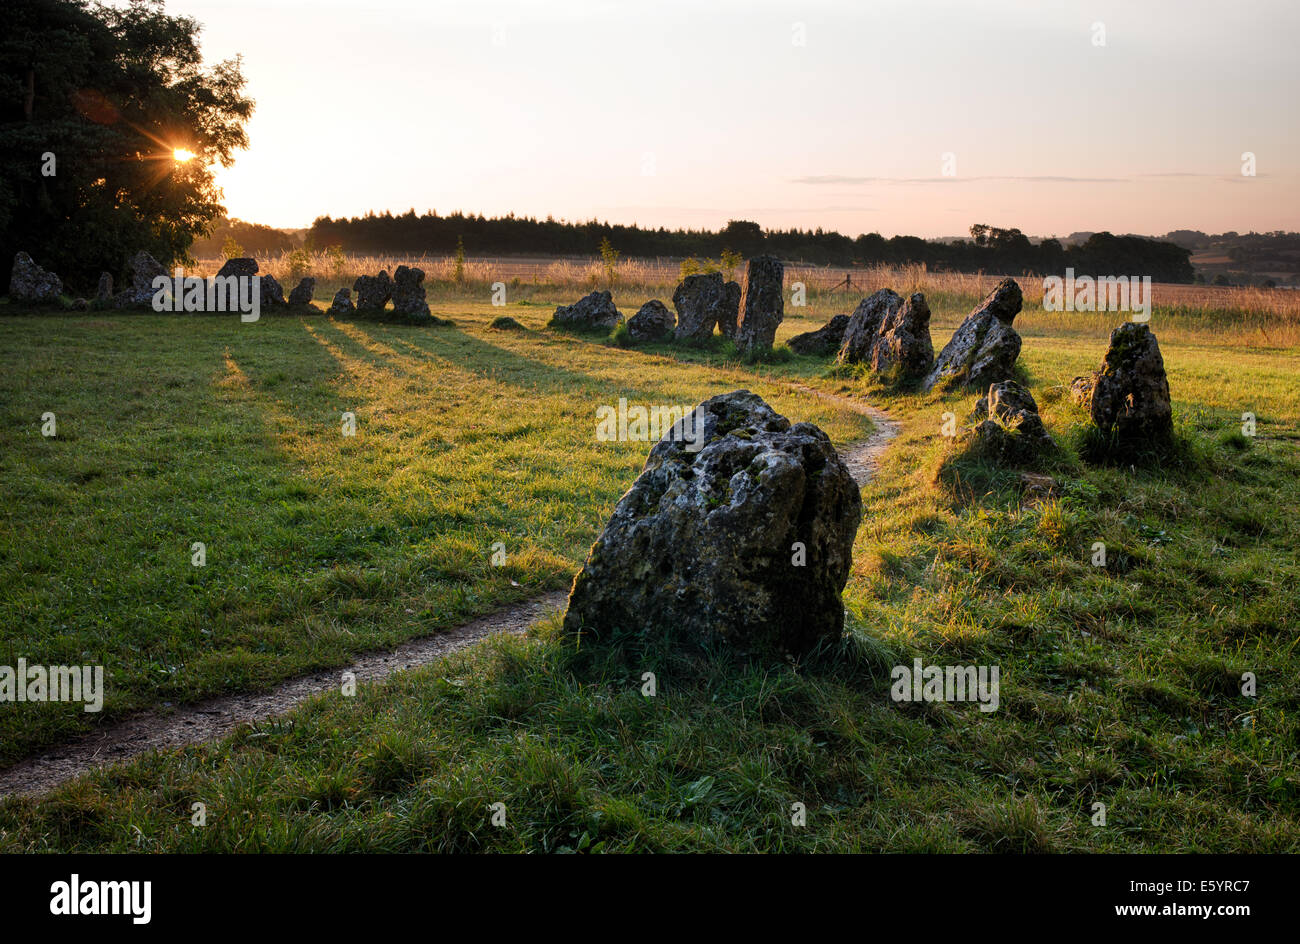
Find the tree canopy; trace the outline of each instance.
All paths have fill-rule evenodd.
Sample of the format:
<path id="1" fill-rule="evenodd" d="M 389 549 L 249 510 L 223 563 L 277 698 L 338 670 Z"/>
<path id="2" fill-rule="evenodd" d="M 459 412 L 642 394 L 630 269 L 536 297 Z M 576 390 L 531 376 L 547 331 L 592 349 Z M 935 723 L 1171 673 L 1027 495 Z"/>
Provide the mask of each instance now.
<path id="1" fill-rule="evenodd" d="M 248 144 L 244 126 L 253 109 L 237 58 L 204 68 L 198 40 L 200 27 L 193 18 L 167 15 L 160 0 L 136 0 L 121 8 L 83 0 L 6 0 L 5 29 L 0 42 L 0 259 L 7 260 L 21 249 L 74 284 L 91 285 L 101 269 L 122 276 L 128 259 L 143 248 L 165 265 L 184 259 L 193 240 L 208 232 L 223 210 L 212 170 L 233 163 L 235 152 Z M 177 150 L 194 154 L 193 160 L 177 161 Z"/>

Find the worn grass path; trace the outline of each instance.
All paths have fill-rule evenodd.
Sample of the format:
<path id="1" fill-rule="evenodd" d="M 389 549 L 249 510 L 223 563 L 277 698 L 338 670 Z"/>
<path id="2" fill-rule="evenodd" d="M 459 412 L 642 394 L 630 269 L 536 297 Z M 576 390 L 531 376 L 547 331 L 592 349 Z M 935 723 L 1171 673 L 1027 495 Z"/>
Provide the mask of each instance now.
<path id="1" fill-rule="evenodd" d="M 254 724 L 284 715 L 310 697 L 338 689 L 349 675 L 357 684 L 381 681 L 394 673 L 430 664 L 453 652 L 500 633 L 521 634 L 543 618 L 562 609 L 568 597 L 565 591 L 551 591 L 437 634 L 414 639 L 395 648 L 364 655 L 345 668 L 315 672 L 289 680 L 268 691 L 225 696 L 174 709 L 141 712 L 69 743 L 38 753 L 0 772 L 0 797 L 41 794 L 91 770 L 127 760 L 151 751 L 174 749 L 218 739 L 231 733 L 242 724 Z M 787 384 L 791 390 L 810 395 L 869 417 L 875 425 L 872 434 L 865 439 L 845 445 L 839 452 L 859 486 L 864 485 L 876 471 L 879 458 L 900 428 L 886 413 L 857 399 L 842 397 L 799 384 Z"/>

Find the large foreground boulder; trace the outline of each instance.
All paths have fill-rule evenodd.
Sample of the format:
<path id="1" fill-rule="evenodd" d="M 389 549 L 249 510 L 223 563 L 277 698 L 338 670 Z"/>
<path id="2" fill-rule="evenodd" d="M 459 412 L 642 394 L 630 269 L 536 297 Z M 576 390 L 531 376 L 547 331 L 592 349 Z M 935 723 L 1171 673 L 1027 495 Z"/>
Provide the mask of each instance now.
<path id="1" fill-rule="evenodd" d="M 724 649 L 740 656 L 774 659 L 806 653 L 818 643 L 838 640 L 844 627 L 841 594 L 850 569 L 853 542 L 861 517 L 861 493 L 824 432 L 808 422 L 792 425 L 755 394 L 742 390 L 710 398 L 685 417 L 652 449 L 643 471 L 620 501 L 572 587 L 564 629 L 603 640 L 619 634 L 663 641 L 683 649 Z"/>
<path id="2" fill-rule="evenodd" d="M 661 341 L 673 334 L 676 321 L 674 314 L 663 302 L 657 299 L 652 299 L 644 304 L 627 323 L 628 334 L 634 341 L 641 342 Z"/>
<path id="3" fill-rule="evenodd" d="M 782 261 L 770 256 L 758 256 L 749 260 L 741 304 L 741 321 L 736 334 L 736 341 L 739 351 L 746 356 L 757 356 L 772 350 L 777 329 L 784 316 L 784 299 L 783 295 L 784 267 Z"/>
<path id="4" fill-rule="evenodd" d="M 794 336 L 786 342 L 788 347 L 796 353 L 804 355 L 827 356 L 837 353 L 842 343 L 844 334 L 850 319 L 848 315 L 841 314 L 835 316 L 822 328 Z"/>
<path id="5" fill-rule="evenodd" d="M 726 296 L 724 279 L 720 272 L 688 275 L 675 289 L 672 300 L 677 313 L 676 340 L 697 343 L 707 342 L 712 336 L 714 328 L 720 321 Z"/>
<path id="6" fill-rule="evenodd" d="M 550 326 L 580 330 L 609 330 L 615 327 L 624 319 L 614 304 L 610 291 L 594 291 L 572 305 L 558 307 L 549 322 Z"/>
<path id="7" fill-rule="evenodd" d="M 1013 380 L 990 385 L 987 395 L 977 402 L 974 413 L 977 423 L 973 431 L 976 447 L 982 454 L 998 462 L 1011 463 L 1031 463 L 1054 448 L 1055 444 L 1042 423 L 1037 404 L 1028 390 Z"/>
<path id="8" fill-rule="evenodd" d="M 923 294 L 914 292 L 903 305 L 887 315 L 881 325 L 879 334 L 872 345 L 870 363 L 872 370 L 881 373 L 897 373 L 899 379 L 908 381 L 922 378 L 929 372 L 934 361 L 934 352 L 929 329 L 931 314 Z"/>
<path id="9" fill-rule="evenodd" d="M 56 301 L 63 291 L 61 279 L 54 273 L 43 269 L 25 252 L 20 251 L 15 254 L 8 291 L 11 301 L 31 303 L 46 303 Z"/>
<path id="10" fill-rule="evenodd" d="M 1110 346 L 1092 390 L 1089 409 L 1094 423 L 1120 446 L 1139 449 L 1163 443 L 1172 436 L 1172 411 L 1169 388 L 1160 350 L 1155 336 L 1146 324 L 1128 322 L 1114 329 L 1110 338 Z"/>
<path id="11" fill-rule="evenodd" d="M 354 282 L 353 291 L 357 294 L 355 306 L 359 313 L 373 313 L 383 311 L 392 296 L 393 283 L 386 270 L 381 270 L 377 276 L 360 275 Z"/>
<path id="12" fill-rule="evenodd" d="M 734 339 L 738 328 L 740 304 L 743 292 L 740 282 L 732 281 L 726 281 L 723 287 L 723 298 L 718 318 L 718 324 L 721 334 L 728 339 Z"/>
<path id="13" fill-rule="evenodd" d="M 1022 292 L 1017 283 L 1009 278 L 1003 280 L 960 325 L 943 349 L 923 382 L 924 389 L 928 391 L 938 385 L 984 389 L 991 384 L 1010 379 L 1021 348 L 1021 338 L 1011 325 L 1022 306 Z"/>
<path id="14" fill-rule="evenodd" d="M 885 320 L 900 309 L 903 304 L 903 298 L 890 289 L 884 288 L 861 301 L 850 316 L 837 357 L 838 362 L 846 364 L 869 362 L 872 350 Z"/>

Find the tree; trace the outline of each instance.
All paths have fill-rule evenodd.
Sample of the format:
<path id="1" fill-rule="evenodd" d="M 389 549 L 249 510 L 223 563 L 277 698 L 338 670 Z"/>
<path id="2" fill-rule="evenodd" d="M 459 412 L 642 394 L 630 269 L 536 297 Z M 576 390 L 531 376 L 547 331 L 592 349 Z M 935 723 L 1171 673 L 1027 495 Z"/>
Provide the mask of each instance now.
<path id="1" fill-rule="evenodd" d="M 101 269 L 124 275 L 127 260 L 138 250 L 147 250 L 165 265 L 186 259 L 192 240 L 208 232 L 222 211 L 212 167 L 232 165 L 236 150 L 248 146 L 244 126 L 253 109 L 237 58 L 203 69 L 196 20 L 166 15 L 159 0 L 134 0 L 125 7 L 109 7 L 83 0 L 6 0 L 4 39 L 0 40 L 0 260 L 6 261 L 20 248 L 73 283 L 91 285 Z"/>

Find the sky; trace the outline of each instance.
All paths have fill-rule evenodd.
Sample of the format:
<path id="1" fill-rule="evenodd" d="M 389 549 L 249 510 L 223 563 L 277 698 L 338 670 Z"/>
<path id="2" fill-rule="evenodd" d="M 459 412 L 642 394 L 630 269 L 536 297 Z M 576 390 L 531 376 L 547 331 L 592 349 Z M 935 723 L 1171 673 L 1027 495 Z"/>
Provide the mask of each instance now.
<path id="1" fill-rule="evenodd" d="M 281 227 L 308 226 L 316 216 L 435 210 L 715 229 L 736 217 L 774 228 L 803 227 L 932 237 L 962 235 L 977 221 L 1045 236 L 1100 230 L 1152 234 L 1183 228 L 1210 232 L 1300 230 L 1300 64 L 1292 45 L 1300 34 L 1300 4 L 1292 0 L 986 0 L 876 0 L 809 2 L 529 0 L 170 0 L 167 11 L 199 20 L 205 61 L 241 55 L 256 111 L 248 126 L 251 147 L 218 174 L 230 216 Z"/>

